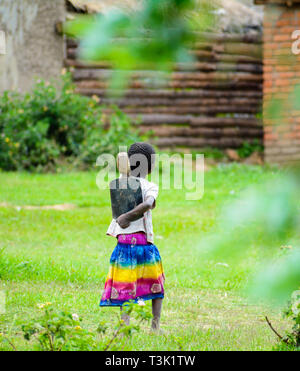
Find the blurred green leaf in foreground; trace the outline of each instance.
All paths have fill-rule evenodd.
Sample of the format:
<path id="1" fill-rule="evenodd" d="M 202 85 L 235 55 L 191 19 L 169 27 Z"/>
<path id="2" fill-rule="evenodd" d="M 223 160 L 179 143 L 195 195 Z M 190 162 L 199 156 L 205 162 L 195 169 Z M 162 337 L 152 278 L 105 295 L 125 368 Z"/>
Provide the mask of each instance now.
<path id="1" fill-rule="evenodd" d="M 258 267 L 254 267 L 254 276 L 248 287 L 248 292 L 253 298 L 270 300 L 274 303 L 283 304 L 291 297 L 292 292 L 300 287 L 300 242 L 299 235 L 300 217 L 299 213 L 300 187 L 300 169 L 283 169 L 280 174 L 266 182 L 255 187 L 245 190 L 242 195 L 227 205 L 221 214 L 216 230 L 203 241 L 201 247 L 217 258 L 235 265 L 242 264 L 244 259 L 254 253 L 255 259 L 263 263 Z"/>
<path id="2" fill-rule="evenodd" d="M 189 25 L 184 16 L 185 12 L 193 7 L 193 0 L 150 0 L 146 1 L 141 1 L 141 5 L 133 12 L 129 13 L 118 9 L 113 8 L 105 14 L 101 14 L 94 16 L 85 16 L 77 18 L 66 25 L 66 32 L 81 39 L 81 56 L 92 61 L 107 60 L 111 62 L 115 68 L 127 70 L 137 68 L 141 64 L 153 67 L 162 68 L 166 63 L 182 61 L 189 57 L 185 49 L 186 43 L 191 38 Z"/>
<path id="3" fill-rule="evenodd" d="M 80 57 L 85 60 L 92 61 L 108 61 L 114 70 L 111 86 L 119 89 L 125 86 L 132 71 L 141 69 L 145 70 L 170 71 L 174 63 L 192 62 L 193 59 L 188 49 L 193 38 L 193 29 L 197 20 L 197 31 L 206 29 L 213 21 L 212 8 L 206 0 L 196 5 L 194 0 L 149 0 L 141 2 L 135 11 L 129 12 L 113 8 L 105 14 L 99 14 L 95 16 L 81 16 L 70 22 L 65 27 L 65 33 L 80 39 Z M 155 75 L 159 81 L 162 77 L 167 77 L 160 73 L 151 75 L 152 79 Z"/>

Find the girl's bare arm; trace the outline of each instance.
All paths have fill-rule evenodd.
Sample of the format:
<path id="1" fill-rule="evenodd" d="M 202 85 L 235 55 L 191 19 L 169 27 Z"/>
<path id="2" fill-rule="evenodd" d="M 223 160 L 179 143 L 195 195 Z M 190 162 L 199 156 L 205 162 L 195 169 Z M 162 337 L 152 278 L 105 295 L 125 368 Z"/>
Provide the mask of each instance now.
<path id="1" fill-rule="evenodd" d="M 146 199 L 146 201 L 140 204 L 132 210 L 126 213 L 119 216 L 116 221 L 120 226 L 120 227 L 124 229 L 128 227 L 130 223 L 143 217 L 144 213 L 151 209 L 153 209 L 155 205 L 155 201 L 154 197 L 151 196 Z"/>

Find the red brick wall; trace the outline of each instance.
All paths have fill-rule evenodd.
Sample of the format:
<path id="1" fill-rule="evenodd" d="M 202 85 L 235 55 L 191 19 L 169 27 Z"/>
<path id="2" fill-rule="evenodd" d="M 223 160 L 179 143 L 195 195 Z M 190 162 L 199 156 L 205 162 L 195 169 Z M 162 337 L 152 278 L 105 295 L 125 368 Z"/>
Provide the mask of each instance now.
<path id="1" fill-rule="evenodd" d="M 295 86 L 300 83 L 300 54 L 296 55 L 292 53 L 292 44 L 296 41 L 292 39 L 292 32 L 300 28 L 300 4 L 291 7 L 271 5 L 265 5 L 264 32 L 264 102 L 263 106 L 264 128 L 265 160 L 270 163 L 286 163 L 295 162 L 300 160 L 300 112 L 293 102 L 293 95 L 295 90 Z M 300 101 L 298 104 L 300 108 Z"/>

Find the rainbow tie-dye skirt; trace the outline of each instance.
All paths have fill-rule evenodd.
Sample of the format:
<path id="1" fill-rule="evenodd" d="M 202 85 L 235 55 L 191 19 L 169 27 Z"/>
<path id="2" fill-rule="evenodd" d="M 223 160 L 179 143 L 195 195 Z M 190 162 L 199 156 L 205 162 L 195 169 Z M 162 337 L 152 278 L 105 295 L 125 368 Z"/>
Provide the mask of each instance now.
<path id="1" fill-rule="evenodd" d="M 164 297 L 164 282 L 165 278 L 161 258 L 158 250 L 156 246 L 152 244 L 148 244 L 144 233 L 137 233 L 135 234 L 118 236 L 118 243 L 111 256 L 109 273 L 106 280 L 105 285 L 104 292 L 101 299 L 100 306 L 121 306 L 125 303 L 131 301 L 138 302 L 143 300 L 147 300 Z"/>

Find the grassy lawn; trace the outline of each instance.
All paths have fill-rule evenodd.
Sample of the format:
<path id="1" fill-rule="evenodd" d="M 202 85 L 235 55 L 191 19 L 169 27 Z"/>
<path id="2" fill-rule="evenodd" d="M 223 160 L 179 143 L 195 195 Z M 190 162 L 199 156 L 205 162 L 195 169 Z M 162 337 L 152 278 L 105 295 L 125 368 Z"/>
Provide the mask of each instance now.
<path id="1" fill-rule="evenodd" d="M 18 349 L 31 350 L 33 345 L 24 340 L 21 333 L 21 325 L 39 314 L 37 304 L 51 301 L 58 309 L 66 309 L 83 317 L 85 328 L 95 329 L 100 321 L 106 321 L 113 326 L 118 309 L 102 308 L 98 307 L 108 268 L 110 255 L 115 245 L 114 239 L 105 235 L 111 216 L 109 193 L 105 190 L 100 191 L 96 185 L 96 172 L 47 175 L 34 175 L 18 173 L 0 173 L 0 248 L 4 248 L 2 263 L 0 258 L 0 289 L 6 292 L 7 301 L 6 314 L 0 316 L 0 332 L 10 332 Z M 230 203 L 245 188 L 271 176 L 276 177 L 276 171 L 259 167 L 232 165 L 216 167 L 205 173 L 205 195 L 200 201 L 186 201 L 184 192 L 180 190 L 161 190 L 153 216 L 156 242 L 162 256 L 166 277 L 166 294 L 162 316 L 163 335 L 150 334 L 147 325 L 126 344 L 125 350 L 188 350 L 271 350 L 277 341 L 265 322 L 264 315 L 268 315 L 276 327 L 283 333 L 288 325 L 277 312 L 260 304 L 249 304 L 239 290 L 247 280 L 250 271 L 255 264 L 255 254 L 246 257 L 242 265 L 225 267 L 208 258 L 196 247 L 206 233 L 212 231 L 225 203 Z M 57 204 L 74 204 L 76 208 L 65 210 L 26 209 L 21 206 L 42 206 Z M 2 345 L 2 349 L 10 349 L 8 345 Z"/>

